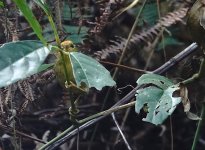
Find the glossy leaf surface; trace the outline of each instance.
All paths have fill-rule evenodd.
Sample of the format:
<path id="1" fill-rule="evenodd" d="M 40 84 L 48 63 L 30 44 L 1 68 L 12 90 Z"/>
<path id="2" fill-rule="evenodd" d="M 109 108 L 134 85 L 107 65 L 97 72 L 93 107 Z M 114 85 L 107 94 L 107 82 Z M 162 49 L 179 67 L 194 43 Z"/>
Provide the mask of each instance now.
<path id="1" fill-rule="evenodd" d="M 27 40 L 29 41 L 20 41 L 7 43 L 2 45 L 0 48 L 0 87 L 7 86 L 17 81 L 25 78 L 38 72 L 38 69 L 45 59 L 50 52 L 50 48 L 43 46 L 42 42 L 31 40 Z"/>

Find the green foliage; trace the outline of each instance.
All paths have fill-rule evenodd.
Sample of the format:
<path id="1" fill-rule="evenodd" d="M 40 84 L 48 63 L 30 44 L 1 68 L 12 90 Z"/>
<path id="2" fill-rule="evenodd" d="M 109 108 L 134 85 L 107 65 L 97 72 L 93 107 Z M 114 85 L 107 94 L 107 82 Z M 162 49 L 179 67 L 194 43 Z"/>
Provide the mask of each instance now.
<path id="1" fill-rule="evenodd" d="M 116 84 L 111 77 L 109 72 L 99 63 L 95 60 L 83 54 L 76 52 L 72 52 L 68 54 L 72 66 L 72 70 L 77 86 L 79 86 L 83 83 L 86 84 L 87 88 L 95 87 L 96 89 L 100 90 L 105 86 L 112 86 Z M 18 80 L 28 76 L 28 75 L 36 73 L 37 71 L 41 71 L 46 69 L 52 66 L 54 64 L 47 64 L 41 65 L 41 64 L 50 51 L 46 52 L 44 57 L 44 51 L 45 47 L 42 48 L 40 48 L 41 51 L 37 53 L 32 53 L 33 51 L 31 53 L 31 57 L 35 57 L 33 59 L 38 56 L 40 58 L 42 54 L 43 59 L 42 60 L 40 59 L 33 60 L 35 65 L 36 66 L 32 66 L 32 69 L 35 69 L 30 72 L 25 73 L 26 68 L 22 71 L 20 71 L 22 76 L 23 73 L 26 76 L 20 77 L 15 77 L 15 80 L 8 81 L 6 80 L 5 82 L 10 84 Z M 15 0 L 17 6 L 21 9 L 34 30 L 34 31 L 38 36 L 41 40 L 42 38 L 42 32 L 40 26 L 37 21 L 34 19 L 34 21 L 30 19 L 34 16 L 33 15 L 25 1 L 21 1 Z M 15 57 L 15 59 L 14 63 L 18 60 L 24 60 L 25 54 L 27 57 L 26 48 L 34 50 L 39 48 L 37 44 L 26 42 L 16 42 L 19 44 L 13 45 L 10 46 L 18 46 L 22 49 L 18 51 L 22 54 L 21 57 Z M 44 10 L 49 20 L 52 30 L 53 28 L 55 38 L 57 43 L 59 44 L 59 38 L 57 34 L 56 28 L 52 18 L 52 16 L 47 5 L 42 1 L 40 0 L 35 0 L 35 3 Z M 78 30 L 78 28 L 70 26 L 66 26 L 70 32 L 77 32 L 74 34 L 77 34 Z M 81 28 L 81 31 L 87 32 L 87 28 Z M 29 67 L 31 66 L 25 66 L 25 63 L 23 63 L 21 68 Z M 11 68 L 14 66 L 10 66 L 9 62 L 6 66 L 6 67 Z M 19 66 L 18 65 L 15 69 L 13 73 L 15 73 L 18 68 L 19 70 Z M 7 72 L 2 72 L 2 75 L 9 73 Z M 80 41 L 75 37 L 74 41 Z M 5 57 L 10 58 L 10 55 Z M 37 26 L 35 25 L 36 23 L 37 22 Z M 28 61 L 30 60 L 25 59 Z M 37 56 L 34 55 L 37 54 Z M 68 65 L 70 64 L 65 64 Z"/>
<path id="2" fill-rule="evenodd" d="M 55 24 L 53 20 L 51 11 L 50 11 L 48 6 L 44 1 L 40 0 L 36 0 L 34 1 L 42 10 L 43 8 L 43 10 L 47 16 L 52 29 L 53 30 L 55 39 L 57 44 L 60 45 L 60 38 L 59 38 L 57 30 Z"/>
<path id="3" fill-rule="evenodd" d="M 70 54 L 70 58 L 73 69 L 73 72 L 76 83 L 79 88 L 82 83 L 84 83 L 89 88 L 94 87 L 98 90 L 100 90 L 105 86 L 113 86 L 116 84 L 115 82 L 110 75 L 109 71 L 106 69 L 98 62 L 94 59 L 81 53 L 77 52 L 71 52 Z"/>
<path id="4" fill-rule="evenodd" d="M 161 41 L 158 46 L 157 50 L 162 50 L 163 48 L 163 43 L 165 47 L 168 46 L 175 45 L 179 45 L 177 46 L 182 45 L 183 45 L 183 43 L 178 41 L 176 38 L 172 37 L 166 37 L 165 36 L 164 41 Z"/>
<path id="5" fill-rule="evenodd" d="M 41 41 L 43 43 L 46 45 L 46 41 L 43 36 L 42 33 L 42 29 L 39 23 L 34 15 L 30 9 L 28 5 L 25 0 L 13 0 L 21 11 L 26 19 L 27 20 L 34 31 L 35 33 Z"/>
<path id="6" fill-rule="evenodd" d="M 4 4 L 1 0 L 0 3 L 0 7 L 4 7 Z"/>
<path id="7" fill-rule="evenodd" d="M 29 41 L 22 41 L 6 43 L 0 47 L 0 79 L 1 77 L 0 83 L 0 87 L 6 86 L 11 84 L 17 81 L 25 78 L 36 73 L 38 73 L 38 69 L 45 59 L 50 52 L 50 48 L 44 46 L 41 42 L 32 40 L 27 40 Z"/>
<path id="8" fill-rule="evenodd" d="M 157 6 L 157 4 L 155 3 L 149 3 L 151 4 L 146 4 L 142 12 L 141 17 L 142 18 L 139 23 L 140 26 L 144 25 L 143 24 L 143 22 L 145 22 L 149 25 L 151 26 L 155 24 L 157 19 L 158 19 Z M 141 7 L 140 4 L 138 7 L 134 8 L 133 9 L 133 15 L 136 14 L 134 15 L 138 14 L 139 11 Z"/>
<path id="9" fill-rule="evenodd" d="M 87 35 L 88 28 L 84 26 L 80 27 L 79 25 L 69 25 L 63 24 L 64 32 L 69 34 L 69 36 L 65 39 L 67 40 L 71 40 L 74 44 L 80 43 L 82 42 L 85 36 L 86 35 Z M 46 40 L 49 41 L 53 40 L 53 38 L 58 36 L 57 33 L 56 28 L 53 21 L 51 12 L 47 4 L 43 2 L 40 0 L 35 0 L 34 2 L 40 7 L 43 9 L 47 16 L 49 20 L 50 24 L 46 25 L 46 27 L 43 31 L 43 34 Z M 76 16 L 78 11 L 77 8 L 74 8 L 68 9 L 69 7 L 68 3 L 66 1 L 64 7 L 63 5 L 62 17 L 63 19 L 67 19 L 72 22 L 72 18 L 71 16 L 75 15 Z M 85 17 L 85 15 L 82 16 Z M 86 16 L 88 17 L 87 14 Z M 71 9 L 71 13 L 70 11 Z M 80 17 L 79 15 L 78 17 Z M 54 30 L 54 34 L 53 32 Z M 31 33 L 30 35 L 32 35 Z M 71 14 L 72 12 L 72 15 Z"/>
<path id="10" fill-rule="evenodd" d="M 82 42 L 85 38 L 85 37 L 87 34 L 88 28 L 84 26 L 81 27 L 81 29 L 79 26 L 63 25 L 63 26 L 65 30 L 65 32 L 66 32 L 70 35 L 64 40 L 70 40 L 74 43 L 77 44 L 82 43 Z M 43 34 L 46 40 L 49 41 L 53 40 L 54 35 L 52 31 L 52 29 L 50 25 L 48 25 L 43 32 Z M 80 30 L 80 31 L 78 34 L 79 28 Z M 31 33 L 30 36 L 32 35 Z"/>
<path id="11" fill-rule="evenodd" d="M 87 34 L 88 34 L 88 30 L 89 28 L 85 26 L 81 26 L 77 24 L 77 25 L 74 23 L 72 23 L 73 22 L 72 19 L 75 18 L 83 19 L 87 19 L 91 17 L 90 12 L 90 8 L 84 7 L 83 5 L 81 9 L 85 10 L 84 11 L 84 13 L 79 13 L 79 8 L 73 5 L 77 5 L 79 4 L 75 1 L 70 2 L 72 3 L 68 3 L 67 1 L 65 2 L 64 3 L 63 7 L 62 11 L 63 9 L 61 16 L 62 14 L 62 19 L 68 21 L 66 22 L 71 22 L 70 24 L 67 24 L 63 23 L 63 27 L 66 33 L 70 34 L 69 35 L 66 39 L 71 41 L 76 44 L 78 43 L 82 43 L 82 42 Z"/>
<path id="12" fill-rule="evenodd" d="M 148 106 L 147 114 L 146 118 L 143 118 L 143 121 L 146 121 L 152 123 L 156 125 L 161 124 L 168 116 L 172 114 L 176 107 L 181 101 L 181 97 L 173 97 L 173 93 L 178 90 L 180 89 L 179 85 L 174 85 L 171 81 L 166 78 L 165 77 L 153 74 L 145 74 L 140 77 L 137 81 L 138 85 L 147 84 L 151 85 L 150 86 L 140 89 L 136 91 L 136 100 L 135 109 L 136 113 L 139 113 L 142 108 L 146 106 L 147 108 Z"/>
<path id="13" fill-rule="evenodd" d="M 64 20 L 68 20 L 66 21 L 71 20 L 74 18 L 82 18 L 80 17 L 84 18 L 88 18 L 91 17 L 90 12 L 91 11 L 90 7 L 82 7 L 81 10 L 82 8 L 85 12 L 85 14 L 83 14 L 79 13 L 79 8 L 77 7 L 72 6 L 75 5 L 78 5 L 78 2 L 77 1 L 73 1 L 70 3 L 74 4 L 72 5 L 68 3 L 68 1 L 65 1 L 63 6 L 62 13 L 62 19 Z"/>
<path id="14" fill-rule="evenodd" d="M 70 40 L 74 43 L 76 43 L 74 44 L 80 43 L 84 40 L 86 35 L 87 35 L 88 29 L 87 27 L 83 26 L 80 28 L 80 26 L 76 26 L 64 25 L 64 28 L 66 32 L 70 33 L 69 37 L 68 35 L 68 40 Z"/>

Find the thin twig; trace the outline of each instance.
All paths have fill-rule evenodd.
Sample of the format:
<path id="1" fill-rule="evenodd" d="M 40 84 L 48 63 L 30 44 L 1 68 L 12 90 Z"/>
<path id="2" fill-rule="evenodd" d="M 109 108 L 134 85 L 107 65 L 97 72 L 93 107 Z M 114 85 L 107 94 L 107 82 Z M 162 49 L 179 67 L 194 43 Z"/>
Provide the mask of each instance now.
<path id="1" fill-rule="evenodd" d="M 155 39 L 151 44 L 151 46 L 149 46 L 149 48 L 151 51 L 147 60 L 146 64 L 144 68 L 144 70 L 147 70 L 148 66 L 149 66 L 150 62 L 155 50 L 155 48 L 158 42 L 164 31 L 164 29 L 163 27 Z"/>
<path id="2" fill-rule="evenodd" d="M 46 144 L 46 142 L 42 140 L 31 136 L 27 134 L 21 132 L 17 130 L 16 131 L 17 136 L 21 136 L 25 138 L 31 139 L 31 140 L 40 142 L 41 143 Z M 9 127 L 2 124 L 0 124 L 0 128 L 1 128 L 10 134 L 14 134 L 11 132 L 14 132 L 12 131 L 14 130 Z"/>
<path id="3" fill-rule="evenodd" d="M 134 71 L 140 73 L 151 73 L 148 71 L 140 69 L 136 69 L 136 68 L 123 65 L 117 64 L 111 62 L 103 61 L 99 61 L 100 63 L 105 64 L 111 65 L 116 67 L 129 70 Z"/>
<path id="4" fill-rule="evenodd" d="M 116 126 L 119 131 L 119 132 L 123 139 L 125 144 L 126 145 L 128 150 L 132 150 L 132 149 L 129 144 L 121 129 L 118 122 L 117 121 L 115 116 L 113 112 L 111 115 L 112 115 L 112 118 Z"/>
<path id="5" fill-rule="evenodd" d="M 129 114 L 131 110 L 131 107 L 127 109 L 124 116 L 122 120 L 122 122 L 120 126 L 120 128 L 124 128 L 125 122 L 126 121 Z M 120 134 L 118 133 L 115 140 L 115 142 L 116 144 L 119 138 Z M 132 101 L 135 99 L 130 100 Z"/>

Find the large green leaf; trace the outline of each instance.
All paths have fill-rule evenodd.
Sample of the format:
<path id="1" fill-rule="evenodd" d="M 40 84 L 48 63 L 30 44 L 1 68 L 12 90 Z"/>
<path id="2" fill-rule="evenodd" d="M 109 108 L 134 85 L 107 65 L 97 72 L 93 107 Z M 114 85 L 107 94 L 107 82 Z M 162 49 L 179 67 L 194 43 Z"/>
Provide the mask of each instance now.
<path id="1" fill-rule="evenodd" d="M 20 41 L 7 43 L 1 46 L 0 49 L 0 87 L 6 86 L 15 82 L 21 79 L 23 79 L 29 76 L 38 72 L 39 67 L 43 62 L 49 53 L 50 52 L 50 48 L 44 46 L 41 42 L 32 40 L 27 40 L 29 41 Z"/>
<path id="2" fill-rule="evenodd" d="M 161 124 L 168 116 L 172 114 L 176 107 L 181 101 L 181 98 L 179 97 L 173 97 L 173 92 L 174 92 L 179 89 L 179 86 L 177 85 L 173 85 L 164 90 L 160 88 L 153 86 L 147 87 L 143 89 L 137 90 L 136 95 L 136 99 L 135 110 L 138 114 L 142 108 L 146 106 L 147 108 L 148 106 L 148 110 L 146 118 L 143 118 L 143 121 L 146 121 L 152 123 L 156 125 Z"/>
<path id="3" fill-rule="evenodd" d="M 89 88 L 94 87 L 98 90 L 100 90 L 105 86 L 113 86 L 116 84 L 114 80 L 111 77 L 109 71 L 104 68 L 101 64 L 94 59 L 81 53 L 77 52 L 72 52 L 70 53 L 69 53 L 74 76 L 76 81 L 77 86 L 80 87 L 80 86 L 83 82 Z"/>
<path id="4" fill-rule="evenodd" d="M 30 9 L 28 5 L 25 0 L 13 0 L 21 11 L 26 19 L 27 20 L 34 31 L 35 33 L 41 41 L 42 42 L 46 45 L 46 41 L 43 36 L 42 33 L 42 29 L 39 23 L 34 15 Z"/>

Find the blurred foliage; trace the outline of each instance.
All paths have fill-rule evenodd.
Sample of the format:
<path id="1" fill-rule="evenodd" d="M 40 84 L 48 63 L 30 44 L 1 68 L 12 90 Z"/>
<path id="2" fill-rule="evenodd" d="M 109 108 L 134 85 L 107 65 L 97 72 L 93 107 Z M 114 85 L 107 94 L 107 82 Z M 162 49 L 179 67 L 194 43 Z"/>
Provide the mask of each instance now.
<path id="1" fill-rule="evenodd" d="M 156 22 L 157 18 L 158 20 L 157 4 L 155 3 L 150 3 L 152 4 L 148 3 L 150 4 L 146 4 L 144 8 L 140 17 L 140 22 L 137 24 L 140 26 L 146 25 L 146 24 L 150 26 L 153 26 Z M 140 5 L 136 7 L 131 9 L 130 11 L 129 9 L 129 13 L 134 16 L 136 16 L 138 14 L 141 7 Z"/>

